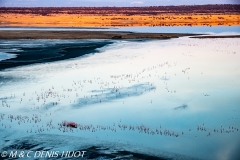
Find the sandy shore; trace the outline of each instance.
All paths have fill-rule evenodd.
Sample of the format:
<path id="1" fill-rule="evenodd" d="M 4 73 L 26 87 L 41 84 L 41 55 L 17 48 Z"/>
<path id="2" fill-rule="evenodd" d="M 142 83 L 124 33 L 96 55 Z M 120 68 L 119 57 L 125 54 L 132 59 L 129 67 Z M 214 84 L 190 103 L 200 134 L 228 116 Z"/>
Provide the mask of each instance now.
<path id="1" fill-rule="evenodd" d="M 190 34 L 170 33 L 139 33 L 129 32 L 109 31 L 33 31 L 35 30 L 27 31 L 10 31 L 6 30 L 8 31 L 0 31 L 0 39 L 140 39 L 144 38 L 151 39 L 163 39 L 176 38 L 184 36 L 196 36 L 200 34 Z"/>

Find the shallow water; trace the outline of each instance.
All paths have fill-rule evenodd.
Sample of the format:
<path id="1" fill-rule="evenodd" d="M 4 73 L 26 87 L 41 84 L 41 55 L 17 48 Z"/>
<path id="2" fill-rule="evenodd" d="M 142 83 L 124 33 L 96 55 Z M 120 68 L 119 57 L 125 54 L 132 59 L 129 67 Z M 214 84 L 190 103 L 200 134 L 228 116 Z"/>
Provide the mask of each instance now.
<path id="1" fill-rule="evenodd" d="M 214 34 L 240 34 L 240 26 L 211 26 L 213 27 L 205 26 L 193 26 L 195 27 L 187 26 L 171 26 L 173 27 L 165 26 L 162 26 L 158 27 L 132 27 L 108 28 L 79 28 L 75 27 L 71 28 L 58 27 L 60 28 L 54 27 L 46 27 L 48 28 L 40 27 L 27 27 L 29 28 L 23 27 L 0 27 L 0 30 L 37 30 L 56 31 L 81 31 L 85 30 L 92 31 L 124 31 L 137 32 L 156 33 L 195 33 Z"/>
<path id="2" fill-rule="evenodd" d="M 9 59 L 14 58 L 17 56 L 15 54 L 11 54 L 2 52 L 0 52 L 0 61 L 6 60 Z"/>
<path id="3" fill-rule="evenodd" d="M 94 146 L 109 148 L 107 150 L 97 151 L 99 153 L 106 152 L 111 154 L 115 151 L 126 151 L 165 158 L 180 159 L 235 159 L 239 157 L 240 138 L 239 133 L 240 125 L 240 87 L 240 62 L 240 39 L 191 39 L 187 37 L 169 40 L 117 41 L 112 41 L 96 49 L 97 53 L 63 60 L 44 63 L 32 64 L 14 68 L 5 69 L 0 72 L 1 82 L 0 96 L 1 104 L 1 118 L 0 127 L 2 140 L 1 149 L 12 149 L 15 144 L 20 144 L 23 140 L 36 139 L 36 143 L 39 148 L 30 147 L 24 150 L 52 147 L 52 149 L 84 149 Z M 80 46 L 90 42 L 85 40 L 69 41 L 57 41 L 66 47 L 74 45 Z M 9 43 L 19 44 L 21 50 L 25 44 L 31 45 L 40 41 L 9 41 L 1 40 L 2 44 Z M 64 121 L 72 121 L 78 124 L 78 129 L 64 127 L 58 127 Z M 42 47 L 47 51 L 46 44 L 56 44 L 54 40 L 41 40 Z M 44 144 L 47 134 L 58 138 L 50 143 Z M 68 146 L 61 146 L 58 141 L 67 141 Z M 97 45 L 103 43 L 102 41 L 90 41 Z M 55 50 L 49 48 L 48 52 L 55 52 Z M 38 47 L 34 44 L 33 49 Z"/>

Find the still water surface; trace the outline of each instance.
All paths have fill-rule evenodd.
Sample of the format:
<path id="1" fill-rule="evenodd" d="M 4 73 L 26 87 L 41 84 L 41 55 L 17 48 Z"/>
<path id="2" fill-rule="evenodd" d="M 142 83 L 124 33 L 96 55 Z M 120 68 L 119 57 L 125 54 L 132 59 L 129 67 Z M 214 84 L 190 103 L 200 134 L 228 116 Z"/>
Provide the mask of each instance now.
<path id="1" fill-rule="evenodd" d="M 116 150 L 125 150 L 147 154 L 165 158 L 183 159 L 237 159 L 239 155 L 238 150 L 240 146 L 240 86 L 240 39 L 193 39 L 184 37 L 170 40 L 144 40 L 140 41 L 132 40 L 117 41 L 107 40 L 1 40 L 0 47 L 0 52 L 13 55 L 0 60 L 0 66 L 7 66 L 0 71 L 0 81 L 1 119 L 0 132 L 2 149 L 11 149 L 11 145 L 18 144 L 23 140 L 28 142 L 37 143 L 39 147 L 46 148 L 52 145 L 52 149 L 81 148 L 88 146 L 112 146 L 106 152 L 112 153 Z M 61 127 L 62 121 L 72 121 L 79 124 L 77 129 L 73 129 Z M 21 55 L 29 55 L 32 63 L 22 64 L 28 60 Z M 64 145 L 59 144 L 67 139 Z M 54 137 L 49 141 L 49 135 Z M 66 57 L 61 60 L 57 57 Z M 17 138 L 20 142 L 15 142 Z"/>

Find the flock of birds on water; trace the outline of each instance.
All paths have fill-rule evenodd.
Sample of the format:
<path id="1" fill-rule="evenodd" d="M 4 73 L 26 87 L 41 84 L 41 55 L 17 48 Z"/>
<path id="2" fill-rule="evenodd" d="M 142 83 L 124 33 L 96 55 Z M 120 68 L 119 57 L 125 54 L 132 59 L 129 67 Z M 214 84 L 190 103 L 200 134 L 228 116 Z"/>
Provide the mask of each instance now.
<path id="1" fill-rule="evenodd" d="M 57 89 L 53 84 L 51 87 L 43 88 L 39 91 L 34 91 L 32 94 L 24 92 L 20 97 L 14 94 L 1 98 L 1 107 L 8 108 L 12 107 L 11 101 L 17 104 L 30 104 L 30 108 L 34 111 L 42 110 L 47 112 L 43 114 L 33 114 L 29 116 L 0 113 L 0 129 L 6 129 L 13 128 L 16 124 L 20 126 L 28 124 L 32 127 L 27 127 L 25 132 L 29 134 L 37 134 L 49 132 L 52 130 L 58 131 L 63 133 L 70 132 L 75 132 L 86 131 L 90 132 L 109 131 L 113 132 L 124 131 L 131 131 L 151 135 L 157 135 L 173 137 L 178 138 L 176 137 L 184 136 L 185 134 L 194 130 L 199 132 L 203 132 L 207 137 L 212 136 L 215 134 L 228 134 L 236 132 L 239 130 L 236 126 L 232 125 L 225 126 L 221 125 L 215 128 L 208 128 L 206 124 L 196 125 L 196 127 L 188 130 L 176 131 L 160 125 L 157 127 L 150 127 L 144 124 L 136 125 L 131 125 L 123 124 L 121 121 L 110 126 L 88 124 L 84 124 L 63 120 L 60 122 L 53 122 L 54 113 L 48 111 L 53 107 L 60 106 L 64 98 L 64 104 L 67 100 L 70 105 L 80 103 L 75 99 L 79 99 L 82 91 L 89 85 L 98 85 L 98 93 L 91 91 L 82 96 L 81 100 L 89 101 L 92 98 L 97 98 L 99 103 L 102 103 L 101 97 L 98 99 L 98 95 L 106 91 L 104 90 L 111 88 L 111 93 L 115 93 L 116 95 L 121 94 L 121 89 L 124 88 L 121 82 L 131 84 L 138 83 L 143 80 L 148 78 L 155 77 L 163 81 L 165 91 L 170 94 L 175 94 L 178 92 L 174 89 L 170 89 L 168 85 L 168 80 L 177 74 L 169 76 L 166 72 L 161 72 L 161 76 L 158 71 L 158 70 L 165 67 L 170 68 L 177 65 L 177 61 L 171 65 L 168 61 L 163 63 L 146 68 L 134 74 L 128 74 L 110 75 L 111 81 L 105 81 L 99 77 L 91 79 L 77 80 L 72 81 L 71 87 L 62 87 Z M 188 74 L 192 68 L 187 67 L 182 69 L 180 74 L 185 74 L 188 81 L 190 78 Z M 151 90 L 155 84 L 148 82 L 148 86 L 145 90 L 141 90 L 141 94 Z M 47 122 L 42 120 L 44 117 L 49 117 Z M 154 103 L 151 99 L 148 103 Z M 204 96 L 211 96 L 205 93 Z M 192 56 L 190 55 L 184 54 L 184 56 Z M 155 93 L 156 88 L 152 89 Z M 75 100 L 71 99 L 74 97 Z"/>
<path id="2" fill-rule="evenodd" d="M 42 123 L 42 119 L 41 115 L 33 114 L 31 117 L 27 116 L 17 115 L 15 116 L 11 114 L 7 115 L 1 113 L 0 115 L 0 119 L 1 127 L 5 129 L 11 128 L 13 126 L 11 125 L 16 125 L 16 124 L 20 126 L 22 125 L 29 124 L 33 126 L 27 129 L 26 128 L 26 133 L 33 133 L 37 134 L 49 132 L 56 129 L 61 132 L 70 132 L 87 131 L 92 132 L 105 131 L 109 131 L 116 132 L 121 130 L 122 131 L 137 131 L 135 132 L 151 135 L 158 135 L 176 137 L 183 136 L 186 132 L 190 132 L 194 130 L 194 129 L 189 128 L 189 130 L 180 132 L 172 130 L 169 129 L 161 126 L 155 128 L 147 126 L 143 124 L 137 125 L 128 125 L 121 123 L 121 119 L 118 124 L 114 123 L 113 124 L 112 126 L 96 125 L 88 124 L 89 125 L 72 122 L 63 121 L 56 124 L 53 124 L 53 120 L 51 119 L 45 123 L 46 124 Z M 222 126 L 222 125 L 213 129 L 208 128 L 204 123 L 196 126 L 195 131 L 203 132 L 208 136 L 219 133 L 220 134 L 228 133 L 226 134 L 237 132 L 240 130 L 235 126 L 231 125 L 227 126 Z M 3 120 L 8 120 L 9 122 L 8 124 L 7 122 Z M 49 116 L 51 116 L 50 113 Z"/>

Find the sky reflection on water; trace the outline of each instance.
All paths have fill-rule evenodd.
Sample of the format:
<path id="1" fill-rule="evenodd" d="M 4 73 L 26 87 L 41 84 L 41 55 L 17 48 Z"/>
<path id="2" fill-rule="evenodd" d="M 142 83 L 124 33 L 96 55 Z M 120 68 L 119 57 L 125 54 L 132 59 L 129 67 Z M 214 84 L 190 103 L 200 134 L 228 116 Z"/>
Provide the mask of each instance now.
<path id="1" fill-rule="evenodd" d="M 88 138 L 92 140 L 112 142 L 116 144 L 126 144 L 135 145 L 141 148 L 153 148 L 159 151 L 165 151 L 170 154 L 176 154 L 203 159 L 237 159 L 240 142 L 239 129 L 240 125 L 240 87 L 240 39 L 192 39 L 185 37 L 171 40 L 129 41 L 117 41 L 102 48 L 98 49 L 99 53 L 72 59 L 50 63 L 38 64 L 0 71 L 0 76 L 22 78 L 22 81 L 9 83 L 2 81 L 0 96 L 2 103 L 1 112 L 7 115 L 0 121 L 11 128 L 1 132 L 2 136 L 15 131 L 19 132 L 7 137 L 9 139 L 34 135 L 36 133 L 29 133 L 31 128 L 39 134 L 53 134 Z M 81 125 L 92 125 L 97 130 L 83 131 L 78 129 L 62 133 L 58 128 L 58 124 L 64 120 L 77 122 Z M 18 125 L 17 121 L 9 122 L 7 114 L 32 116 L 35 113 L 41 120 L 37 127 L 25 122 Z M 55 127 L 48 130 L 46 124 L 51 120 Z M 38 133 L 38 127 L 43 125 L 45 131 Z M 38 40 L 26 42 L 34 45 Z M 140 128 L 150 129 L 145 133 Z M 134 130 L 130 129 L 129 125 L 134 126 Z M 91 103 L 84 105 L 85 100 Z M 123 97 L 118 98 L 116 93 Z M 108 126 L 110 129 L 101 129 Z M 6 126 L 0 126 L 1 130 Z"/>
<path id="2" fill-rule="evenodd" d="M 240 34 L 240 26 L 211 26 L 213 27 L 205 26 L 193 26 L 195 27 L 187 26 L 171 26 L 173 27 L 165 26 L 162 26 L 158 27 L 132 27 L 108 28 L 95 28 L 97 29 L 91 28 L 79 28 L 75 27 L 71 28 L 58 27 L 60 28 L 52 27 L 45 28 L 43 27 L 28 27 L 30 28 L 22 27 L 0 27 L 0 30 L 40 30 L 59 31 L 78 31 L 85 30 L 96 31 L 94 30 L 101 31 L 124 31 L 137 32 L 164 33 L 195 33 L 214 34 Z"/>

